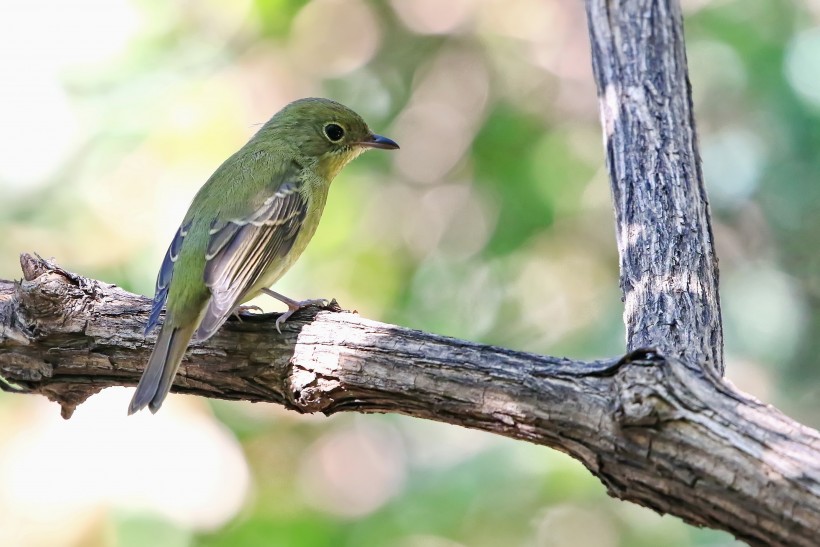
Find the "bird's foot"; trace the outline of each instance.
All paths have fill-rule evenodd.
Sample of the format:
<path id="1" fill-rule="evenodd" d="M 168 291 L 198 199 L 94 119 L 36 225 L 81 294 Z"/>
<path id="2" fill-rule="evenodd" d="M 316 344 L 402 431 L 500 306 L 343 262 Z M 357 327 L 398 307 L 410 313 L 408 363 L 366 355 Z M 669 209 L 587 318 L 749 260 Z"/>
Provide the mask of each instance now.
<path id="1" fill-rule="evenodd" d="M 241 322 L 243 316 L 251 316 L 256 314 L 250 313 L 253 312 L 264 313 L 264 311 L 261 307 L 254 305 L 240 305 L 234 309 L 232 314 Z"/>
<path id="2" fill-rule="evenodd" d="M 328 305 L 328 300 L 324 299 L 312 299 L 300 301 L 293 300 L 270 289 L 264 288 L 263 287 L 262 292 L 284 303 L 288 307 L 288 311 L 285 312 L 278 317 L 275 324 L 277 330 L 281 335 L 281 330 L 280 325 L 285 322 L 297 311 L 303 308 L 311 306 L 317 306 L 324 307 Z"/>

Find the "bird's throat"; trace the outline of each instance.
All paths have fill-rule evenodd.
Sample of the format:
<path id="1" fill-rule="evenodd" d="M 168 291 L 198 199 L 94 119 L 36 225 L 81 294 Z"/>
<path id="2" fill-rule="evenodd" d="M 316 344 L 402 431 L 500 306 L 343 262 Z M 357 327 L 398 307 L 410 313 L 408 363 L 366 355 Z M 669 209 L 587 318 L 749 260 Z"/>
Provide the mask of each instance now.
<path id="1" fill-rule="evenodd" d="M 353 148 L 328 152 L 320 157 L 316 165 L 316 173 L 321 177 L 331 182 L 344 166 L 364 152 L 366 150 L 356 147 Z"/>

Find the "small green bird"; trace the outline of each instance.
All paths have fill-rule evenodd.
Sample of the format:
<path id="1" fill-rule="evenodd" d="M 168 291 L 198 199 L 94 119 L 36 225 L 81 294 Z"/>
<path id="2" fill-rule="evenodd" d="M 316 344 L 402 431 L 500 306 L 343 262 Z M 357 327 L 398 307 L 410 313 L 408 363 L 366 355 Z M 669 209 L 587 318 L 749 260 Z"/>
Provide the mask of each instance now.
<path id="1" fill-rule="evenodd" d="M 391 139 L 372 133 L 361 117 L 343 105 L 327 99 L 307 98 L 289 104 L 271 118 L 243 147 L 224 162 L 197 193 L 165 256 L 158 275 L 152 310 L 145 330 L 146 334 L 158 323 L 161 310 L 166 305 L 166 316 L 153 351 L 129 407 L 129 415 L 147 406 L 155 414 L 168 393 L 190 340 L 204 341 L 211 337 L 240 305 L 262 293 L 271 295 L 287 305 L 289 310 L 276 320 L 277 329 L 294 311 L 318 301 L 295 301 L 267 289 L 290 268 L 304 250 L 318 226 L 332 180 L 346 164 L 368 149 L 377 148 L 391 150 L 400 147 Z"/>

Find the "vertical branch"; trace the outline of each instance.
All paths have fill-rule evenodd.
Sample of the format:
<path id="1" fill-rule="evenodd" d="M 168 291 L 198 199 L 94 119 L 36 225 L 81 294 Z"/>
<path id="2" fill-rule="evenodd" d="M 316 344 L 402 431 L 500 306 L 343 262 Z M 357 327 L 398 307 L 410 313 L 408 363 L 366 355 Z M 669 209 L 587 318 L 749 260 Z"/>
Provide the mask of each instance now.
<path id="1" fill-rule="evenodd" d="M 718 290 L 718 274 L 707 200 L 701 172 L 685 52 L 681 10 L 677 0 L 586 0 L 593 64 L 604 131 L 607 162 L 614 201 L 628 350 L 649 346 L 692 363 L 699 363 L 719 374 L 723 373 L 723 342 Z"/>

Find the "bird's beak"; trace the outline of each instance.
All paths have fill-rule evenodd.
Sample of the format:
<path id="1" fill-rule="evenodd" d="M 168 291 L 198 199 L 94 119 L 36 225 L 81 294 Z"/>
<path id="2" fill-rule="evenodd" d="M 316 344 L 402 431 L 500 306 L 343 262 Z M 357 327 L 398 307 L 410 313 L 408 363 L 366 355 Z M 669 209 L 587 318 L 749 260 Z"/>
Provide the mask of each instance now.
<path id="1" fill-rule="evenodd" d="M 400 149 L 399 145 L 394 141 L 386 137 L 372 133 L 368 138 L 363 141 L 358 143 L 359 145 L 370 148 L 375 148 L 389 150 Z"/>

